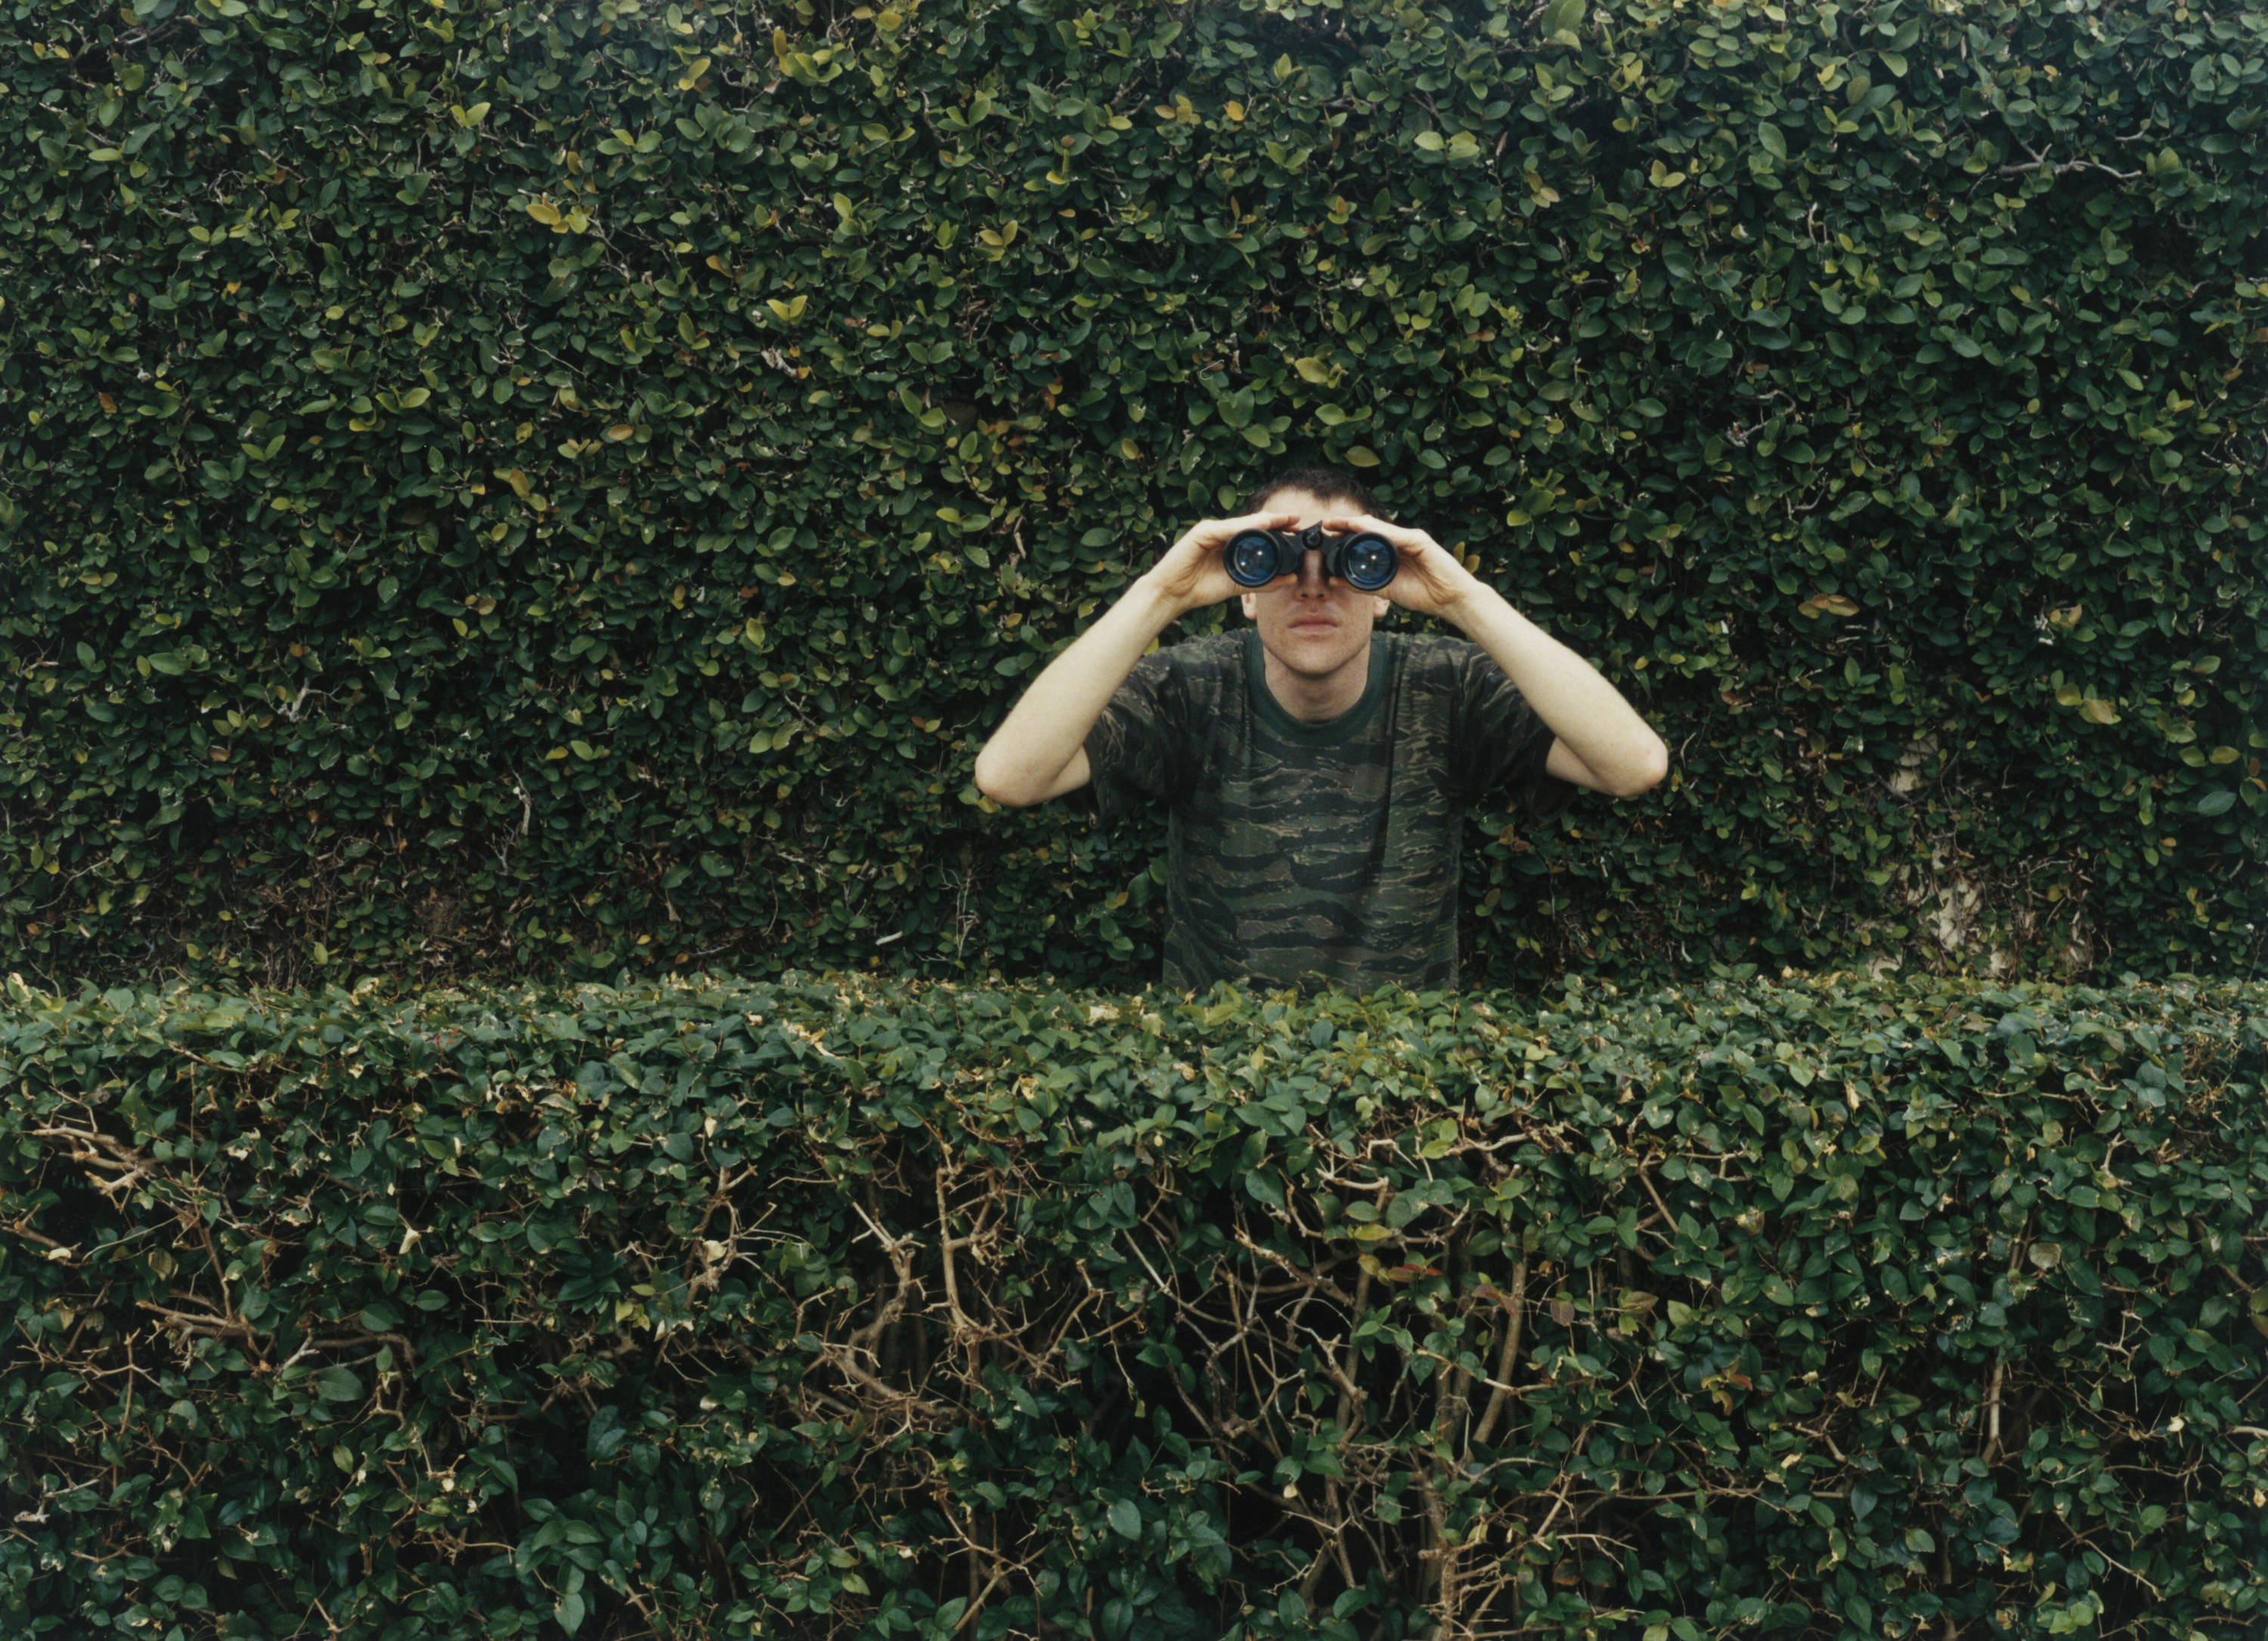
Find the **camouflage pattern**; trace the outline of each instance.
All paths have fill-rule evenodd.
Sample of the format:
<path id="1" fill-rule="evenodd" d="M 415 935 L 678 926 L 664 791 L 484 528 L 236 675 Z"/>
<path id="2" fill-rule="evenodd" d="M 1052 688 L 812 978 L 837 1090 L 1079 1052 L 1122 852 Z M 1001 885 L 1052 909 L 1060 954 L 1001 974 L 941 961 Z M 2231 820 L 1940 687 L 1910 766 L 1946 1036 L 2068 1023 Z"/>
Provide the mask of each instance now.
<path id="1" fill-rule="evenodd" d="M 1543 769 L 1553 737 L 1503 671 L 1475 644 L 1389 633 L 1373 636 L 1368 685 L 1359 703 L 1336 720 L 1312 725 L 1291 718 L 1266 687 L 1258 634 L 1248 629 L 1154 651 L 1138 662 L 1086 740 L 1096 805 L 1106 820 L 1145 798 L 1169 806 L 1166 984 L 1181 989 L 1205 989 L 1218 980 L 1336 986 L 1360 992 L 1390 982 L 1421 990 L 1456 985 L 1459 847 L 1465 806 L 1499 788 L 1510 788 L 1532 813 L 1556 813 L 1572 790 Z"/>

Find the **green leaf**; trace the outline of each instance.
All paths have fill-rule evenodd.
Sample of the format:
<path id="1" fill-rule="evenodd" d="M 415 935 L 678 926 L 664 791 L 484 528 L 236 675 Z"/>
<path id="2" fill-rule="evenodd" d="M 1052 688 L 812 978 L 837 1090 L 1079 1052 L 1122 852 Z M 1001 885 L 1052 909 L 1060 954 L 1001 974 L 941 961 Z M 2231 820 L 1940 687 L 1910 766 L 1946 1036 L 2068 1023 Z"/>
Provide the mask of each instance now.
<path id="1" fill-rule="evenodd" d="M 362 1382 L 353 1372 L 342 1366 L 333 1366 L 323 1369 L 313 1375 L 309 1382 L 318 1396 L 324 1401 L 337 1402 L 357 1402 L 363 1398 L 364 1391 Z"/>
<path id="2" fill-rule="evenodd" d="M 1130 1498 L 1121 1498 L 1111 1504 L 1108 1511 L 1108 1519 L 1114 1530 L 1129 1541 L 1138 1541 L 1142 1535 L 1143 1525 L 1139 1506 Z"/>
<path id="3" fill-rule="evenodd" d="M 1788 151 L 1784 136 L 1778 124 L 1768 120 L 1758 122 L 1756 135 L 1760 145 L 1777 160 L 1784 162 L 1787 159 Z"/>

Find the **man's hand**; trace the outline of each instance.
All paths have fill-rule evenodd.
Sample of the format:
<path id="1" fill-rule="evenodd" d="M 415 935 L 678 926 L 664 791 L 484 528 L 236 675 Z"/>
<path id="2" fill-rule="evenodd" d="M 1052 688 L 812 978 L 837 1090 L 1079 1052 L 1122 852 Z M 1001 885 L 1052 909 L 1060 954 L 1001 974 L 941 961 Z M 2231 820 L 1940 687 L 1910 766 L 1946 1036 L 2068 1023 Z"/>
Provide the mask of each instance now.
<path id="1" fill-rule="evenodd" d="M 1491 657 L 1555 735 L 1546 768 L 1561 779 L 1617 796 L 1637 796 L 1660 781 L 1667 771 L 1667 747 L 1614 688 L 1573 651 L 1543 632 L 1428 534 L 1363 515 L 1326 519 L 1322 526 L 1331 532 L 1372 531 L 1393 543 L 1400 556 L 1396 577 L 1381 593 L 1396 605 L 1450 622 Z"/>
<path id="2" fill-rule="evenodd" d="M 1015 807 L 1038 803 L 1086 784 L 1091 776 L 1083 743 L 1086 737 L 1138 659 L 1174 621 L 1192 611 L 1224 601 L 1241 590 L 1227 575 L 1222 550 L 1235 534 L 1248 528 L 1286 528 L 1299 524 L 1298 514 L 1278 511 L 1197 523 L 1101 617 L 1039 674 L 976 758 L 975 783 L 989 798 Z"/>
<path id="3" fill-rule="evenodd" d="M 1322 521 L 1323 529 L 1337 535 L 1366 531 L 1383 537 L 1396 548 L 1400 557 L 1395 578 L 1379 595 L 1418 614 L 1444 618 L 1462 626 L 1461 613 L 1476 592 L 1484 590 L 1484 585 L 1447 549 L 1425 533 L 1389 524 L 1367 515 L 1328 518 Z"/>
<path id="4" fill-rule="evenodd" d="M 1235 535 L 1248 530 L 1290 529 L 1300 523 L 1299 514 L 1277 511 L 1224 519 L 1203 519 L 1190 527 L 1141 579 L 1179 615 L 1216 604 L 1250 589 L 1239 586 L 1227 574 L 1223 550 Z"/>

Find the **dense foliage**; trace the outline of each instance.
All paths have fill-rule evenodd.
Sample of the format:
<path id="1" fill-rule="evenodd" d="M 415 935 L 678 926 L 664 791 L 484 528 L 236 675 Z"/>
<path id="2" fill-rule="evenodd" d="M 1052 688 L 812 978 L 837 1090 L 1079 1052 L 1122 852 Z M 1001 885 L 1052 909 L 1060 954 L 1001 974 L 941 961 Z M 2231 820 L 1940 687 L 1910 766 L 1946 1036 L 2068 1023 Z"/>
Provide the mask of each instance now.
<path id="1" fill-rule="evenodd" d="M 1347 463 L 1609 673 L 1667 733 L 1675 772 L 1647 800 L 1526 828 L 1480 814 L 1468 858 L 1470 973 L 1528 985 L 1563 966 L 1655 980 L 1740 961 L 2247 972 L 2266 925 L 2262 473 L 2268 11 L 2237 4 L 1418 4 L 1149 6 L 975 0 L 544 5 L 504 0 L 14 0 L 0 101 L 0 960 L 36 975 L 613 975 L 685 961 L 1132 977 L 1153 972 L 1155 829 L 988 813 L 967 781 L 975 745 L 1040 664 L 1179 527 L 1289 460 Z"/>
<path id="2" fill-rule="evenodd" d="M 2081 989 L 1827 980 L 1622 996 L 1593 982 L 1539 1005 L 1500 995 L 1310 1001 L 757 985 L 374 997 L 13 992 L 0 1013 L 0 1610 L 9 1634 L 377 1637 L 1065 1635 L 1089 1638 L 1456 1636 L 2257 1637 L 2268 1618 L 2268 988 Z"/>

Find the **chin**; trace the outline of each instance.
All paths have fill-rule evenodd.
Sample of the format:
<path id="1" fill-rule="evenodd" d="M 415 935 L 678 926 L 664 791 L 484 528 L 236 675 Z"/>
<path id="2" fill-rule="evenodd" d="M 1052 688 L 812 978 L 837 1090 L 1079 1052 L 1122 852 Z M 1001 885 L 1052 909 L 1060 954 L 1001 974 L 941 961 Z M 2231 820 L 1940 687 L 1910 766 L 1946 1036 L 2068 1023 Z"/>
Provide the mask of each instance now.
<path id="1" fill-rule="evenodd" d="M 1344 629 L 1327 635 L 1308 636 L 1288 632 L 1282 635 L 1276 651 L 1280 661 L 1292 671 L 1307 676 L 1326 676 L 1353 659 L 1366 645 L 1366 637 L 1353 642 Z"/>

